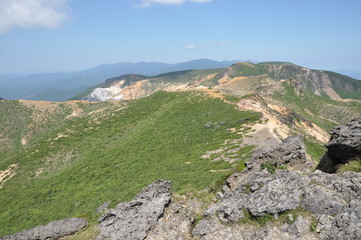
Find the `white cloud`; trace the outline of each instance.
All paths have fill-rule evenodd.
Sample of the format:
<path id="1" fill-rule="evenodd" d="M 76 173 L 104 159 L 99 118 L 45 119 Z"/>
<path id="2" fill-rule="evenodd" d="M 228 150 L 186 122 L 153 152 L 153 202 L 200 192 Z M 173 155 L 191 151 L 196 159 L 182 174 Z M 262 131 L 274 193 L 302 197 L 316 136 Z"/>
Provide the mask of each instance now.
<path id="1" fill-rule="evenodd" d="M 0 0 L 0 34 L 5 33 L 13 28 L 29 28 L 38 26 L 53 29 L 61 26 L 62 22 L 66 19 L 67 16 L 65 11 L 66 5 L 67 0 Z"/>
<path id="2" fill-rule="evenodd" d="M 191 49 L 196 48 L 196 45 L 193 44 L 185 46 L 186 49 Z"/>
<path id="3" fill-rule="evenodd" d="M 186 2 L 190 2 L 201 3 L 211 2 L 213 0 L 143 0 L 141 4 L 141 7 L 148 7 L 154 4 L 174 5 L 180 5 Z"/>
<path id="4" fill-rule="evenodd" d="M 223 46 L 225 44 L 223 43 L 225 42 L 221 41 L 217 43 L 219 44 L 217 45 Z"/>

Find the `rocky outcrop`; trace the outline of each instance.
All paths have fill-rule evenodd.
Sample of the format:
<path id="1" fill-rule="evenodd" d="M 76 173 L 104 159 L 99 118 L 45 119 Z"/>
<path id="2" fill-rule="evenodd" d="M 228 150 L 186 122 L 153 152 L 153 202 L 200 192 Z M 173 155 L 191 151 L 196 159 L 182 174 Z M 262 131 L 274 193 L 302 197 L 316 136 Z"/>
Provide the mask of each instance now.
<path id="1" fill-rule="evenodd" d="M 293 136 L 285 139 L 278 145 L 274 147 L 270 150 L 262 153 L 257 154 L 252 156 L 251 161 L 247 162 L 246 165 L 249 170 L 259 167 L 258 168 L 262 167 L 262 163 L 270 162 L 276 167 L 278 167 L 286 164 L 294 169 L 305 171 L 306 169 L 310 169 L 312 166 L 312 162 L 307 159 L 305 148 L 304 144 L 300 136 Z"/>
<path id="2" fill-rule="evenodd" d="M 158 221 L 163 215 L 165 208 L 169 205 L 171 198 L 170 188 L 171 182 L 162 180 L 158 180 L 142 190 L 132 201 L 118 204 L 114 209 L 104 214 L 100 217 L 98 226 L 100 233 L 97 239 L 100 240 L 105 239 L 110 240 L 114 239 L 131 240 L 139 240 L 147 238 L 147 233 L 155 227 Z"/>
<path id="3" fill-rule="evenodd" d="M 197 224 L 193 230 L 193 234 L 202 240 L 233 239 L 360 239 L 361 233 L 360 227 L 361 219 L 361 174 L 350 172 L 339 174 L 330 174 L 319 171 L 306 174 L 303 170 L 308 168 L 309 162 L 306 157 L 303 144 L 300 138 L 292 137 L 286 139 L 279 145 L 269 151 L 254 156 L 243 172 L 234 174 L 226 180 L 223 193 L 217 193 L 220 201 L 212 205 L 205 211 L 204 219 Z M 270 221 L 266 225 L 256 228 L 252 222 Z M 297 169 L 298 173 L 294 171 L 283 169 L 286 165 Z M 271 222 L 283 219 L 281 224 L 273 224 Z M 358 136 L 354 131 L 353 136 Z"/>
<path id="4" fill-rule="evenodd" d="M 235 189 L 225 193 L 220 202 L 216 204 L 206 211 L 206 216 L 217 215 L 222 222 L 237 223 L 249 213 L 253 216 L 258 217 L 269 215 L 277 215 L 285 211 L 297 208 L 301 202 L 301 197 L 304 187 L 301 177 L 292 171 L 284 170 L 277 170 L 275 174 L 270 174 L 266 170 L 253 172 L 243 178 L 244 182 Z"/>
<path id="5" fill-rule="evenodd" d="M 335 162 L 343 164 L 348 162 L 352 160 L 361 160 L 361 118 L 353 120 L 347 124 L 335 127 L 330 133 L 331 137 L 330 141 L 326 145 L 328 150 L 327 154 L 330 159 Z"/>
<path id="6" fill-rule="evenodd" d="M 361 200 L 361 174 L 348 172 L 340 175 L 330 175 L 319 171 L 310 175 L 301 175 L 289 170 L 276 170 L 275 174 L 270 174 L 266 170 L 252 172 L 241 179 L 243 183 L 233 190 L 225 193 L 220 202 L 214 205 L 207 210 L 205 216 L 209 216 L 216 215 L 222 222 L 236 223 L 240 221 L 246 214 L 250 214 L 254 217 L 261 217 L 267 215 L 272 215 L 277 217 L 286 211 L 301 208 L 315 214 L 325 214 L 332 215 L 340 213 L 348 208 L 348 203 L 353 199 L 357 199 Z"/>
<path id="7" fill-rule="evenodd" d="M 32 229 L 21 232 L 16 234 L 3 237 L 0 237 L 0 240 L 44 240 L 59 239 L 59 238 L 74 234 L 79 231 L 83 229 L 87 224 L 87 220 L 80 218 L 70 218 L 66 219 L 52 222 L 44 226 L 40 226 Z"/>

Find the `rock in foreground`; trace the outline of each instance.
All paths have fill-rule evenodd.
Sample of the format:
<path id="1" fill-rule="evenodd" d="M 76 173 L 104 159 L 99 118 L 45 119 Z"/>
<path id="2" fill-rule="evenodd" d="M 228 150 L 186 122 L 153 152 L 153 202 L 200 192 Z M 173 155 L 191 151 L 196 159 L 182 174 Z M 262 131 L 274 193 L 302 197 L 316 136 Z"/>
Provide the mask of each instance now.
<path id="1" fill-rule="evenodd" d="M 66 219 L 52 222 L 44 226 L 40 226 L 32 229 L 21 232 L 16 234 L 3 237 L 0 237 L 0 240 L 46 240 L 59 239 L 59 238 L 74 234 L 79 231 L 83 229 L 87 224 L 87 220 L 80 218 L 70 218 Z"/>
<path id="2" fill-rule="evenodd" d="M 108 240 L 141 240 L 146 238 L 148 232 L 155 227 L 158 221 L 163 215 L 165 208 L 171 201 L 171 195 L 170 191 L 171 183 L 170 181 L 158 180 L 142 190 L 132 201 L 118 204 L 114 209 L 100 216 L 98 228 L 100 229 L 100 235 L 96 238 L 99 240 L 107 239 Z"/>
<path id="3" fill-rule="evenodd" d="M 326 146 L 328 150 L 327 154 L 330 158 L 334 162 L 343 164 L 348 162 L 351 160 L 361 160 L 361 118 L 357 118 L 346 124 L 335 127 L 330 133 L 331 137 L 330 141 L 328 142 Z"/>

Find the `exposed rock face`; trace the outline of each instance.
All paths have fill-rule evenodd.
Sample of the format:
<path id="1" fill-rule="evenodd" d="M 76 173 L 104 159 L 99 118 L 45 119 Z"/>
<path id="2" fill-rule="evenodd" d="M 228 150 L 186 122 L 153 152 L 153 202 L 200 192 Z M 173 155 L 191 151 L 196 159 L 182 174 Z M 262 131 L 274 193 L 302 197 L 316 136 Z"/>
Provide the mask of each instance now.
<path id="1" fill-rule="evenodd" d="M 58 239 L 65 236 L 74 234 L 79 231 L 83 229 L 87 224 L 87 220 L 80 218 L 70 218 L 66 219 L 52 222 L 44 226 L 40 226 L 32 229 L 21 232 L 16 234 L 3 237 L 0 237 L 0 240 L 45 240 Z"/>
<path id="2" fill-rule="evenodd" d="M 328 151 L 327 155 L 329 156 L 331 160 L 337 163 L 346 163 L 351 160 L 361 160 L 361 118 L 353 120 L 347 124 L 335 127 L 330 133 L 331 137 L 330 141 L 326 144 Z"/>
<path id="3" fill-rule="evenodd" d="M 126 94 L 125 94 L 124 90 L 130 87 L 136 83 L 140 81 L 145 79 L 146 77 L 141 75 L 135 74 L 127 74 L 119 77 L 111 78 L 106 80 L 105 82 L 105 86 L 101 88 L 96 88 L 81 100 L 96 102 L 111 100 L 120 100 L 124 99 Z M 129 100 L 129 97 L 125 100 Z M 137 98 L 133 98 L 131 99 L 135 99 Z"/>
<path id="4" fill-rule="evenodd" d="M 84 98 L 85 101 L 89 101 L 96 102 L 111 100 L 119 100 L 123 97 L 121 95 L 117 96 L 117 95 L 121 93 L 124 88 L 126 87 L 124 83 L 125 83 L 125 80 L 121 81 L 120 81 L 106 88 L 97 88 L 92 91 L 89 95 Z"/>
<path id="5" fill-rule="evenodd" d="M 160 217 L 162 217 L 166 206 L 170 203 L 171 197 L 170 188 L 171 182 L 162 180 L 158 180 L 142 190 L 132 201 L 118 204 L 114 209 L 100 216 L 98 228 L 100 229 L 100 235 L 96 238 L 99 240 L 103 239 L 114 240 L 118 239 L 127 240 L 127 239 L 132 240 L 145 239 L 148 232 L 154 228 Z"/>

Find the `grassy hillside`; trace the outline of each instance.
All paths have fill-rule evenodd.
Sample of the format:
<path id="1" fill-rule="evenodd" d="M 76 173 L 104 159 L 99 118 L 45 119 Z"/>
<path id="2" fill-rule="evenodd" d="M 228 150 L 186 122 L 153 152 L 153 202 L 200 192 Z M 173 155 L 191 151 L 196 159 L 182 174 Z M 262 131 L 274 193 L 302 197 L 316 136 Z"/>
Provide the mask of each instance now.
<path id="1" fill-rule="evenodd" d="M 240 138 L 239 134 L 230 132 L 229 128 L 242 128 L 242 124 L 259 119 L 259 114 L 252 112 L 243 112 L 236 110 L 234 106 L 198 93 L 176 93 L 158 92 L 149 97 L 124 104 L 116 104 L 101 108 L 97 111 L 91 111 L 84 115 L 65 122 L 57 129 L 49 133 L 45 141 L 40 141 L 22 149 L 16 154 L 6 159 L 0 158 L 0 169 L 4 170 L 13 164 L 17 164 L 16 173 L 0 190 L 0 236 L 13 233 L 58 219 L 69 217 L 85 217 L 94 222 L 98 216 L 94 209 L 110 199 L 113 206 L 121 201 L 130 200 L 143 187 L 155 180 L 161 178 L 173 181 L 173 192 L 182 193 L 201 190 L 208 186 L 213 186 L 232 171 L 232 167 L 243 164 L 237 161 L 235 166 L 223 161 L 213 161 L 200 157 L 207 151 L 217 149 L 228 139 Z M 247 151 L 240 149 L 239 154 L 243 154 Z M 28 121 L 28 116 L 24 116 L 24 121 Z M 209 127 L 205 127 L 206 123 L 211 123 Z M 89 108 L 78 103 L 80 107 Z M 250 119 L 245 121 L 239 119 Z"/>
<path id="2" fill-rule="evenodd" d="M 10 101 L 0 101 L 0 152 L 1 156 L 0 159 L 3 159 L 7 156 L 12 154 L 22 148 L 44 140 L 49 137 L 50 132 L 69 122 L 73 121 L 75 116 L 91 111 L 111 105 L 112 104 L 107 102 L 99 103 L 89 103 L 75 102 L 64 104 L 65 103 L 48 102 L 26 101 L 8 100 Z"/>
<path id="3" fill-rule="evenodd" d="M 18 101 L 0 101 L 0 155 L 4 158 L 9 155 L 17 148 L 21 147 L 21 140 L 22 136 L 26 130 L 31 121 L 32 110 L 28 108 L 22 104 Z"/>

